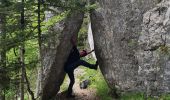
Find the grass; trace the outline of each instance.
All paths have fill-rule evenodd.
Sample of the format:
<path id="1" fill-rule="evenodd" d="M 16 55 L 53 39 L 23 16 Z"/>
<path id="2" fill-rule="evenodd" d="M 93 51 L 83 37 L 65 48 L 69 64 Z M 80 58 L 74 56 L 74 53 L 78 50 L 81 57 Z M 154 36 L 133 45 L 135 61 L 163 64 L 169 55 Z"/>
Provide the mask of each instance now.
<path id="1" fill-rule="evenodd" d="M 143 93 L 127 93 L 123 95 L 122 95 L 120 100 L 146 100 L 144 97 Z M 150 97 L 146 99 L 148 100 L 170 100 L 170 94 L 165 94 L 161 96 L 157 99 L 155 98 Z"/>
<path id="2" fill-rule="evenodd" d="M 144 95 L 141 93 L 127 93 L 122 95 L 120 100 L 144 100 Z"/>
<path id="3" fill-rule="evenodd" d="M 98 96 L 102 99 L 100 100 L 112 100 L 112 98 L 109 94 L 110 90 L 108 86 L 107 85 L 107 84 L 103 78 L 98 78 L 95 83 L 95 87 L 97 91 L 96 90 L 97 96 Z"/>
<path id="4" fill-rule="evenodd" d="M 60 87 L 60 92 L 65 91 L 67 90 L 68 86 L 69 82 L 68 84 L 69 81 L 67 81 L 68 77 L 68 76 L 67 74 L 63 82 L 63 83 Z"/>
<path id="5" fill-rule="evenodd" d="M 100 96 L 100 100 L 112 100 L 112 98 L 109 94 L 110 90 L 105 80 L 104 79 L 103 75 L 102 75 L 100 70 L 98 69 L 97 71 L 95 70 L 90 69 L 82 67 L 85 71 L 85 75 L 83 75 L 87 77 L 92 76 L 89 78 L 87 78 L 91 80 L 91 83 L 90 88 L 96 89 L 96 94 L 99 98 Z M 93 59 L 89 59 L 88 62 L 94 64 L 95 62 L 95 60 Z M 82 77 L 85 79 L 88 79 L 86 78 Z M 82 78 L 81 76 L 80 78 Z"/>
<path id="6" fill-rule="evenodd" d="M 160 99 L 161 100 L 170 100 L 170 94 L 165 94 L 161 96 Z"/>

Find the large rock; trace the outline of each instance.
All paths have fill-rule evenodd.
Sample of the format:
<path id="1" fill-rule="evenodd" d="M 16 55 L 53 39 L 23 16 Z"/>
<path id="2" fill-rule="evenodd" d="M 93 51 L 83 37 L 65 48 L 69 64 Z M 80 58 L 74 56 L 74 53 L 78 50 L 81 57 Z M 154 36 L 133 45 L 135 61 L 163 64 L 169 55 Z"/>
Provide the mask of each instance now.
<path id="1" fill-rule="evenodd" d="M 54 61 L 56 52 L 56 49 L 59 44 L 59 39 L 58 39 L 61 34 L 62 31 L 64 27 L 64 21 L 62 21 L 64 20 L 60 21 L 49 27 L 47 32 L 42 33 L 43 35 L 41 39 L 45 41 L 42 41 L 41 46 L 41 51 L 40 53 L 41 57 L 41 61 L 42 67 L 39 68 L 37 77 L 36 92 L 36 97 L 38 97 L 43 93 L 41 93 L 42 91 L 43 86 L 42 88 L 42 86 L 44 78 L 44 76 L 48 73 L 46 73 L 47 71 L 45 70 L 49 70 L 51 65 L 47 65 L 52 63 L 49 61 Z M 53 10 L 54 11 L 45 11 L 45 20 L 43 20 L 47 23 L 50 23 L 47 21 L 49 21 L 55 17 L 57 12 L 57 14 L 62 13 L 61 11 L 56 8 L 52 7 L 49 8 Z M 65 16 L 62 18 L 63 19 Z"/>
<path id="2" fill-rule="evenodd" d="M 97 0 L 99 4 L 98 3 L 99 7 L 97 10 L 92 10 L 91 13 L 91 18 L 92 28 L 94 39 L 94 44 L 96 56 L 99 62 L 100 67 L 103 74 L 110 88 L 114 88 L 115 86 L 121 90 L 124 91 L 140 90 L 141 89 L 137 88 L 140 83 L 138 79 L 138 70 L 139 72 L 138 60 L 135 54 L 136 54 L 138 46 L 138 39 L 142 29 L 141 25 L 142 23 L 143 18 L 143 14 L 148 10 L 155 6 L 157 2 L 157 0 Z"/>
<path id="3" fill-rule="evenodd" d="M 157 96 L 161 94 L 162 93 L 166 93 L 170 92 L 170 54 L 169 50 L 170 44 L 170 0 L 164 0 L 163 2 L 159 4 L 154 8 L 145 13 L 144 15 L 142 31 L 138 43 L 139 41 L 140 48 L 138 58 L 140 68 L 140 72 L 139 73 L 140 79 L 143 84 L 144 88 L 145 89 L 148 96 Z"/>
<path id="4" fill-rule="evenodd" d="M 58 26 L 60 26 L 61 25 L 57 25 L 52 28 L 53 29 L 53 33 L 59 34 L 58 37 L 58 42 L 54 44 L 56 48 L 53 48 L 56 50 L 47 51 L 49 52 L 44 55 L 43 63 L 44 69 L 45 69 L 43 73 L 45 74 L 42 88 L 42 100 L 49 100 L 55 96 L 59 90 L 64 78 L 65 74 L 64 69 L 63 71 L 64 64 L 68 56 L 72 46 L 70 42 L 71 36 L 73 36 L 73 34 L 77 34 L 80 28 L 83 21 L 84 13 L 85 12 L 77 11 L 73 11 L 72 13 L 71 11 L 69 15 L 64 22 L 64 28 L 62 32 L 60 33 L 58 33 Z"/>

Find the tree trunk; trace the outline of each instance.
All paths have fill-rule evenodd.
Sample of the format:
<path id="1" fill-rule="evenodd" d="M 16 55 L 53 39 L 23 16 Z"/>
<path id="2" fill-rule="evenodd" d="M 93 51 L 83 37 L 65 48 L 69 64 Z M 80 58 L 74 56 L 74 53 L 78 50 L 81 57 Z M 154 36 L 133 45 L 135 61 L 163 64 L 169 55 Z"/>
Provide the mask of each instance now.
<path id="1" fill-rule="evenodd" d="M 2 77 L 2 71 L 1 73 L 2 68 L 3 68 L 1 64 L 3 60 L 3 56 L 1 52 L 0 53 L 0 77 Z M 0 85 L 0 100 L 3 100 L 3 86 L 1 82 Z M 1 20 L 3 20 L 0 15 L 0 35 L 2 32 L 2 25 Z M 2 36 L 0 36 L 0 44 L 2 44 Z M 0 81 L 2 81 L 2 78 L 0 78 Z M 1 46 L 0 50 L 0 52 L 2 48 Z"/>
<path id="2" fill-rule="evenodd" d="M 5 15 L 0 15 L 0 82 L 1 80 L 0 85 L 0 100 L 5 100 L 5 96 L 4 91 L 5 91 L 4 87 L 6 87 L 3 85 L 7 85 L 5 83 L 7 82 L 4 82 L 9 80 L 3 80 L 8 78 L 5 77 L 7 77 L 6 74 L 5 70 L 6 64 L 6 47 L 5 43 L 6 33 L 5 27 L 6 21 Z"/>
<path id="3" fill-rule="evenodd" d="M 65 63 L 70 51 L 72 46 L 70 40 L 72 35 L 78 33 L 82 23 L 83 22 L 84 12 L 80 11 L 72 11 L 66 19 L 64 24 L 64 28 L 62 32 L 58 34 L 58 42 L 56 45 L 55 52 L 47 51 L 50 53 L 48 53 L 44 56 L 43 63 L 44 69 L 45 67 L 44 73 L 45 77 L 44 78 L 42 92 L 42 100 L 48 100 L 52 98 L 57 94 L 60 89 L 60 85 L 61 85 L 64 79 L 65 73 L 63 67 L 64 69 L 64 63 Z M 56 28 L 58 27 L 54 26 L 53 29 L 54 29 L 53 33 L 57 33 L 55 29 Z M 52 54 L 54 55 L 51 55 Z"/>
<path id="4" fill-rule="evenodd" d="M 25 80 L 24 76 L 25 72 L 24 73 L 25 67 L 25 63 L 24 58 L 25 60 L 24 56 L 25 50 L 24 42 L 23 42 L 20 47 L 20 58 L 21 72 L 21 81 L 20 86 L 21 84 L 20 88 L 21 90 L 20 91 L 21 95 L 20 93 L 21 97 L 20 96 L 21 100 L 24 100 L 24 78 Z M 25 18 L 24 11 L 24 0 L 22 0 L 21 8 L 22 6 L 21 13 L 21 22 L 20 20 L 21 26 L 21 31 L 24 35 L 25 21 L 24 16 Z M 22 37 L 20 38 L 24 40 L 24 37 Z"/>
<path id="5" fill-rule="evenodd" d="M 25 67 L 24 62 L 24 46 L 21 46 L 20 49 L 20 56 L 21 70 L 21 81 L 20 85 L 22 85 L 20 87 L 21 91 L 20 89 L 21 96 L 21 100 L 24 100 L 24 80 L 25 80 L 24 76 L 25 72 L 24 74 Z"/>
<path id="6" fill-rule="evenodd" d="M 39 55 L 40 63 L 39 61 L 40 68 L 38 68 L 37 84 L 36 89 L 36 94 L 35 92 L 37 98 L 40 94 L 42 90 L 42 82 L 43 78 L 42 80 L 43 73 L 42 58 L 43 54 L 42 56 L 42 41 L 41 36 L 42 38 L 42 34 L 41 31 L 42 33 L 41 28 L 41 8 L 40 10 L 41 6 L 41 0 L 38 0 L 38 37 L 39 51 Z"/>
<path id="7" fill-rule="evenodd" d="M 138 72 L 139 70 L 138 61 L 136 57 L 135 53 L 138 47 L 138 41 L 139 35 L 142 29 L 141 24 L 142 24 L 143 14 L 145 12 L 149 9 L 153 7 L 157 2 L 157 0 L 96 0 L 98 1 L 100 6 L 99 9 L 91 11 L 91 15 L 92 30 L 94 38 L 94 44 L 96 56 L 99 62 L 99 65 L 104 76 L 110 88 L 114 89 L 115 87 L 119 89 L 120 90 L 125 91 L 140 90 L 140 88 L 138 88 L 139 83 L 138 78 Z"/>
<path id="8" fill-rule="evenodd" d="M 39 98 L 41 94 L 42 89 L 42 85 L 43 75 L 43 67 L 39 68 L 37 68 L 37 78 L 36 82 L 37 80 L 36 84 L 35 97 L 35 98 Z"/>

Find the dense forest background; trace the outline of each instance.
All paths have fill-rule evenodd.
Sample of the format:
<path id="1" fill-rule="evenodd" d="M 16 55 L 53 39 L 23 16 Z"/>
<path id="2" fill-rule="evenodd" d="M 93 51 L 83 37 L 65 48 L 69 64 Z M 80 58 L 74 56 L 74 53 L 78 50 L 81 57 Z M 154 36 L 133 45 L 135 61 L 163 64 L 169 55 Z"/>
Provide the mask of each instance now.
<path id="1" fill-rule="evenodd" d="M 0 99 L 2 100 L 6 99 L 7 100 L 12 100 L 15 98 L 25 97 L 23 96 L 27 94 L 27 90 L 33 97 L 33 93 L 36 88 L 36 82 L 38 74 L 38 68 L 41 67 L 41 51 L 48 48 L 49 45 L 52 45 L 49 40 L 57 34 L 47 32 L 53 25 L 59 21 L 63 20 L 69 14 L 70 10 L 78 9 L 81 5 L 79 1 L 71 0 L 67 1 L 63 0 L 51 0 L 47 1 L 41 0 L 1 0 L 0 3 Z M 87 33 L 87 21 L 86 21 L 80 32 L 79 39 L 80 37 L 79 47 L 84 48 L 87 36 L 86 31 Z M 53 17 L 47 19 L 45 14 L 49 12 L 55 13 Z M 59 9 L 58 12 L 53 8 L 55 5 L 55 9 Z"/>

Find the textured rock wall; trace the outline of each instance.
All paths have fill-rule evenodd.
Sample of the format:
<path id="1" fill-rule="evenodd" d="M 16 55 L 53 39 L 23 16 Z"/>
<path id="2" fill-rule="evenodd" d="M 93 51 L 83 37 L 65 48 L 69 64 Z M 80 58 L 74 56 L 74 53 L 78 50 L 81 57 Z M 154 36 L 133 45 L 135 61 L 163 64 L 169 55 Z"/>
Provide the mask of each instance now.
<path id="1" fill-rule="evenodd" d="M 169 50 L 170 44 L 170 19 L 169 21 L 170 15 L 170 1 L 168 0 L 164 0 L 166 1 L 163 1 L 155 7 L 144 14 L 142 29 L 142 31 L 138 41 L 140 46 L 138 58 L 140 70 L 139 73 L 141 79 L 140 79 L 144 86 L 148 96 L 157 96 L 161 93 L 166 93 L 170 92 L 170 54 Z"/>
<path id="2" fill-rule="evenodd" d="M 170 88 L 169 84 L 170 82 L 169 51 L 169 13 L 169 0 L 165 0 L 157 6 L 158 0 L 97 0 L 97 4 L 99 5 L 99 8 L 95 10 L 91 10 L 91 18 L 92 28 L 94 39 L 94 46 L 97 59 L 98 59 L 101 70 L 110 88 L 114 88 L 116 86 L 119 90 L 124 91 L 145 91 L 149 95 L 157 95 L 161 92 L 169 92 Z M 47 100 L 52 97 L 57 93 L 62 82 L 64 77 L 63 70 L 63 64 L 67 57 L 69 52 L 67 52 L 71 47 L 69 41 L 72 34 L 77 33 L 83 20 L 83 13 L 73 13 L 73 16 L 70 17 L 65 25 L 62 33 L 59 37 L 59 41 L 56 47 L 56 51 L 52 52 L 54 56 L 52 58 L 46 54 L 45 66 L 46 66 L 44 82 L 43 95 L 43 100 Z"/>
<path id="3" fill-rule="evenodd" d="M 42 90 L 42 86 L 44 78 L 47 73 L 46 73 L 49 69 L 50 71 L 50 67 L 55 58 L 56 52 L 57 49 L 56 49 L 59 44 L 59 39 L 58 39 L 61 34 L 62 31 L 64 27 L 64 21 L 61 21 L 56 23 L 52 26 L 50 26 L 50 27 L 46 33 L 42 33 L 47 35 L 45 36 L 43 35 L 41 39 L 43 40 L 41 44 L 41 53 L 42 67 L 39 68 L 38 72 L 36 88 L 36 97 L 39 97 L 41 94 Z M 53 7 L 50 8 L 54 10 L 52 11 L 45 11 L 45 20 L 43 21 L 47 22 L 52 18 L 57 15 L 56 14 L 56 13 L 60 13 L 62 12 L 57 9 Z"/>
<path id="4" fill-rule="evenodd" d="M 112 88 L 115 86 L 121 90 L 124 91 L 139 90 L 141 90 L 136 87 L 140 86 L 140 83 L 138 75 L 139 68 L 138 64 L 138 60 L 136 56 L 136 54 L 138 47 L 138 39 L 142 29 L 141 25 L 142 23 L 143 18 L 143 14 L 148 10 L 155 6 L 157 2 L 157 0 L 97 0 L 98 2 L 99 8 L 96 10 L 92 10 L 91 13 L 91 18 L 92 28 L 94 39 L 94 44 L 96 56 L 99 61 L 99 64 L 102 72 L 110 87 Z"/>

